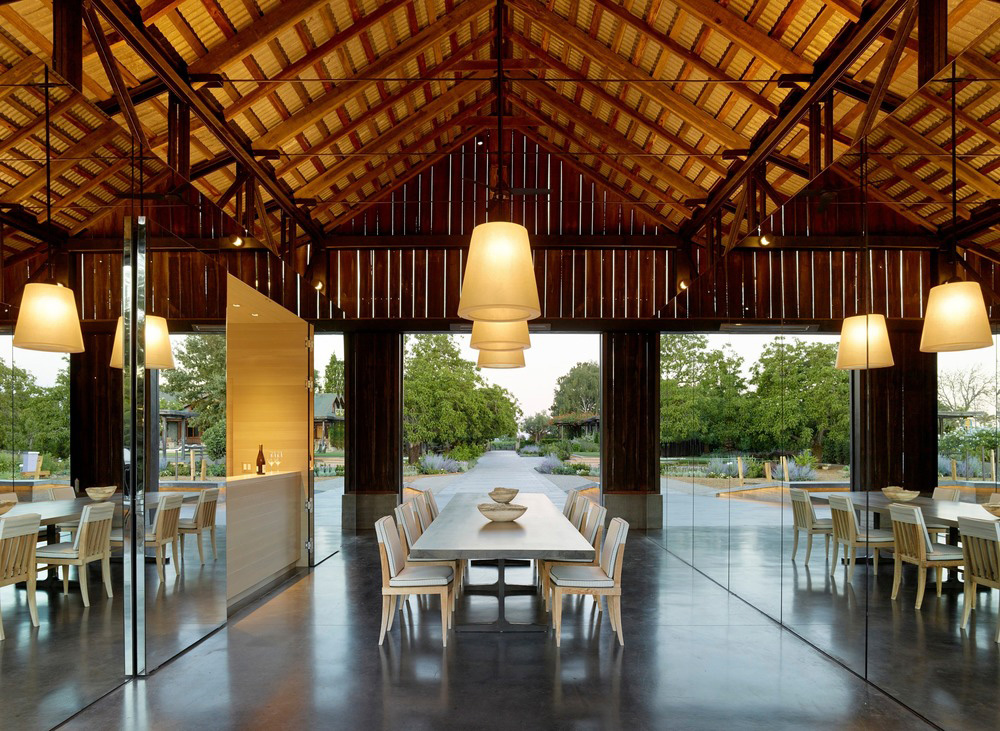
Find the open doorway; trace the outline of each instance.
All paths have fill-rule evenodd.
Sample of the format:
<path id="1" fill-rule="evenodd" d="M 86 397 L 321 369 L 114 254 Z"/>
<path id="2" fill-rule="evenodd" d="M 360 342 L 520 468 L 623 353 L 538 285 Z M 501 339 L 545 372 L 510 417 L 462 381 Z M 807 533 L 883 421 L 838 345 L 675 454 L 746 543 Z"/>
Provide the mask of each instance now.
<path id="1" fill-rule="evenodd" d="M 314 488 L 313 509 L 314 531 L 313 564 L 318 563 L 340 549 L 342 530 L 341 505 L 344 491 L 345 459 L 345 422 L 347 410 L 344 393 L 344 335 L 339 333 L 315 333 L 314 338 L 314 387 L 313 422 Z"/>

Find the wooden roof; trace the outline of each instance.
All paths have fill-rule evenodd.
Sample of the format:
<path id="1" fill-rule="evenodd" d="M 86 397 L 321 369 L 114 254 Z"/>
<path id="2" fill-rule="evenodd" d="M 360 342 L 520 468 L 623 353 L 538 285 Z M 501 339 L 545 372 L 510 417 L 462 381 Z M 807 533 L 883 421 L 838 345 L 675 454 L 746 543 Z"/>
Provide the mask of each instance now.
<path id="1" fill-rule="evenodd" d="M 750 148 L 753 137 L 777 115 L 792 85 L 778 83 L 782 74 L 810 74 L 846 28 L 862 16 L 854 0 L 547 0 L 507 0 L 505 111 L 511 122 L 647 212 L 650 230 L 679 231 L 735 163 L 725 152 Z M 350 219 L 361 202 L 377 197 L 397 180 L 495 124 L 494 0 L 143 0 L 141 19 L 194 74 L 220 73 L 225 82 L 204 92 L 256 150 L 280 150 L 273 173 L 297 198 L 314 199 L 305 209 L 326 232 Z M 888 78 L 885 111 L 879 114 L 869 143 L 872 198 L 931 231 L 951 222 L 950 83 L 917 89 L 915 30 Z M 120 113 L 108 119 L 99 108 L 114 95 L 92 44 L 86 37 L 83 93 L 64 87 L 51 88 L 52 222 L 73 234 L 84 232 L 113 209 L 134 178 L 133 141 Z M 43 65 L 52 59 L 50 0 L 23 0 L 0 7 L 0 11 L 0 203 L 19 203 L 37 220 L 46 220 Z M 989 0 L 950 0 L 949 51 L 960 55 L 958 75 L 991 79 L 958 85 L 959 214 L 967 220 L 976 206 L 1000 194 L 1000 5 Z M 855 61 L 846 76 L 856 93 L 834 93 L 835 152 L 844 176 L 858 178 L 858 158 L 847 153 L 866 112 L 862 97 L 877 81 L 899 19 Z M 776 149 L 786 164 L 766 166 L 767 214 L 804 188 L 809 126 L 803 121 Z M 156 156 L 165 157 L 167 106 L 165 93 L 138 105 L 140 122 Z M 149 80 L 154 74 L 128 45 L 109 32 L 115 57 L 129 88 Z M 227 154 L 212 132 L 192 122 L 192 163 L 204 169 Z M 208 198 L 219 199 L 237 178 L 233 164 L 224 164 L 195 181 Z M 29 249 L 38 238 L 7 228 L 7 256 Z M 169 174 L 160 160 L 146 160 L 141 169 L 147 184 Z M 747 231 L 734 206 L 723 211 L 722 225 Z M 1000 245 L 996 227 L 976 238 L 985 245 Z"/>

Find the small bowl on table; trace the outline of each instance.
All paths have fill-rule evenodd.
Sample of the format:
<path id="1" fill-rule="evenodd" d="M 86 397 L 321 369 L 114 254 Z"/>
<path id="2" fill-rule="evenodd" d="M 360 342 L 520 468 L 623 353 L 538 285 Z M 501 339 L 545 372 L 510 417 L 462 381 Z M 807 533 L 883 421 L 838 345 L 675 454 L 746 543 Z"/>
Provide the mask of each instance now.
<path id="1" fill-rule="evenodd" d="M 513 499 L 518 494 L 519 490 L 515 488 L 496 487 L 487 494 L 497 503 L 503 504 L 510 503 Z"/>
<path id="2" fill-rule="evenodd" d="M 493 503 L 482 503 L 477 506 L 481 514 L 491 521 L 496 522 L 510 522 L 516 520 L 523 515 L 528 507 L 515 504 Z"/>
<path id="3" fill-rule="evenodd" d="M 10 510 L 17 504 L 17 500 L 15 499 L 0 497 L 0 517 L 6 513 Z"/>
<path id="4" fill-rule="evenodd" d="M 1000 518 L 1000 503 L 985 503 L 980 506 L 992 516 L 996 518 Z"/>
<path id="5" fill-rule="evenodd" d="M 883 494 L 890 500 L 894 502 L 907 502 L 912 500 L 920 495 L 920 491 L 910 490 L 906 490 L 900 487 L 887 487 L 882 489 Z"/>
<path id="6" fill-rule="evenodd" d="M 86 493 L 90 499 L 96 502 L 101 502 L 108 499 L 116 492 L 116 486 L 106 486 L 104 487 L 98 487 L 86 488 Z"/>

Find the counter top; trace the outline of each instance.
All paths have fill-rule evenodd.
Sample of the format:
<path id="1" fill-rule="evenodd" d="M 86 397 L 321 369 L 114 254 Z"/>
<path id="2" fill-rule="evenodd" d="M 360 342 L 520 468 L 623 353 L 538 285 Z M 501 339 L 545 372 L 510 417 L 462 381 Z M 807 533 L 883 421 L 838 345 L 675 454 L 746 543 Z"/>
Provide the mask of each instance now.
<path id="1" fill-rule="evenodd" d="M 240 482 L 263 479 L 273 477 L 293 475 L 299 476 L 301 474 L 296 471 L 280 471 L 276 472 L 269 472 L 262 475 L 255 474 L 247 474 L 225 477 L 227 485 L 236 482 Z"/>

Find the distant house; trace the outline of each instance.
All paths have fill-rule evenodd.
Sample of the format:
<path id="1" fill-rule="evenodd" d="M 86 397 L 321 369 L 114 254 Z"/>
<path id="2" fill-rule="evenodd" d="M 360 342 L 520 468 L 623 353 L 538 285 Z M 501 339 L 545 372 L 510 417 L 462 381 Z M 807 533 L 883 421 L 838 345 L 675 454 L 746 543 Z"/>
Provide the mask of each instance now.
<path id="1" fill-rule="evenodd" d="M 163 442 L 162 446 L 166 449 L 182 449 L 187 445 L 201 443 L 201 433 L 199 428 L 191 425 L 190 421 L 197 416 L 197 412 L 184 407 L 183 409 L 159 409 L 162 428 Z"/>
<path id="2" fill-rule="evenodd" d="M 314 440 L 318 446 L 325 442 L 331 447 L 342 448 L 344 443 L 344 428 L 345 404 L 343 396 L 339 394 L 319 393 L 314 393 Z"/>
<path id="3" fill-rule="evenodd" d="M 570 413 L 556 416 L 551 419 L 552 426 L 558 428 L 560 439 L 565 440 L 582 438 L 587 439 L 592 439 L 600 432 L 600 416 L 593 414 Z"/>

